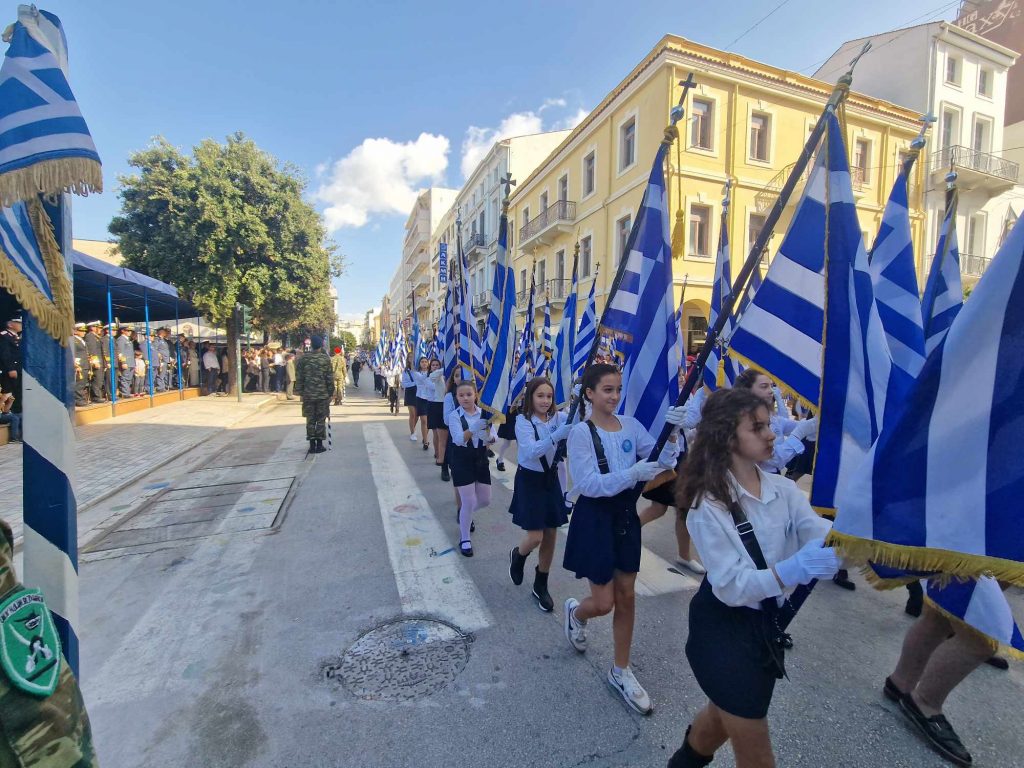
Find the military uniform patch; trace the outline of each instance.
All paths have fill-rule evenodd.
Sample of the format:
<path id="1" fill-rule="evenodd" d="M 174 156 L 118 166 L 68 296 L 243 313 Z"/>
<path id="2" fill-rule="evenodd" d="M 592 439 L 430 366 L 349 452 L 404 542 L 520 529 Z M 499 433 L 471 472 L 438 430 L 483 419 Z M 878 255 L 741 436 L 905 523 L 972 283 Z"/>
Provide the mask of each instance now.
<path id="1" fill-rule="evenodd" d="M 61 669 L 61 649 L 58 635 L 50 613 L 45 604 L 41 593 L 37 590 L 21 589 L 0 603 L 0 664 L 12 684 L 20 690 L 45 698 L 53 693 L 57 685 Z"/>

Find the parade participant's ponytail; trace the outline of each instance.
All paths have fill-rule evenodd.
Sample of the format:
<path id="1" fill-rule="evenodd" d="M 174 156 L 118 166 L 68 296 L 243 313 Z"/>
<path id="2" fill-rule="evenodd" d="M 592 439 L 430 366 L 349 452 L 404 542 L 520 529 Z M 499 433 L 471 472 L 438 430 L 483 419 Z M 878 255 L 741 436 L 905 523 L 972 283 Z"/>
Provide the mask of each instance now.
<path id="1" fill-rule="evenodd" d="M 586 369 L 583 375 L 580 387 L 580 392 L 581 396 L 585 401 L 590 402 L 587 392 L 589 390 L 594 390 L 599 386 L 601 379 L 610 374 L 621 375 L 620 371 L 616 366 L 605 363 L 598 363 L 592 365 Z"/>
<path id="2" fill-rule="evenodd" d="M 716 391 L 708 397 L 703 407 L 702 416 L 695 439 L 689 447 L 675 488 L 676 506 L 682 515 L 707 496 L 726 504 L 733 499 L 728 481 L 727 474 L 731 466 L 733 450 L 736 444 L 736 431 L 745 416 L 749 415 L 753 418 L 759 409 L 767 409 L 765 402 L 748 389 L 735 387 Z"/>

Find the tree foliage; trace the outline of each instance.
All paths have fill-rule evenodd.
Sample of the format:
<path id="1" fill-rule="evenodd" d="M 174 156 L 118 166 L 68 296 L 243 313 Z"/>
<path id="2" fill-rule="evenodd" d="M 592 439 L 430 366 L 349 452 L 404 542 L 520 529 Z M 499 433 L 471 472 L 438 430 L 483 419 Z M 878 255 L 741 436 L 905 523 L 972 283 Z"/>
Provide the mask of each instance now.
<path id="1" fill-rule="evenodd" d="M 286 332 L 303 326 L 325 328 L 334 326 L 333 303 L 328 293 L 332 277 L 340 275 L 343 267 L 315 209 L 302 198 L 305 182 L 296 169 L 282 165 L 239 132 L 220 142 L 203 140 L 188 157 L 161 137 L 148 148 L 132 155 L 128 161 L 138 172 L 120 177 L 122 211 L 109 225 L 128 266 L 175 285 L 215 323 L 227 325 L 236 302 L 251 306 L 254 326 L 273 332 Z"/>
<path id="2" fill-rule="evenodd" d="M 332 349 L 337 346 L 343 347 L 347 353 L 355 351 L 357 344 L 355 336 L 350 331 L 342 331 L 337 335 L 330 336 L 330 345 Z"/>

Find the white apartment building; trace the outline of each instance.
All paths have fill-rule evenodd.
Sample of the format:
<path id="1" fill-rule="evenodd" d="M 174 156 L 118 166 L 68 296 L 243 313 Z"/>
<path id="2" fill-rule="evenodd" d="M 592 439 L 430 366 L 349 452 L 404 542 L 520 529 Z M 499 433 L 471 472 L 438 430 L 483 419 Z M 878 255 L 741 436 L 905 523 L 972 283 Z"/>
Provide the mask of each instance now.
<path id="1" fill-rule="evenodd" d="M 981 275 L 1015 220 L 1023 199 L 1018 164 L 1004 156 L 1004 119 L 1007 95 L 1007 73 L 1018 57 L 1018 53 L 948 22 L 938 21 L 871 37 L 872 49 L 859 61 L 853 77 L 856 91 L 900 104 L 937 118 L 919 162 L 926 163 L 924 208 L 926 217 L 923 262 L 926 270 L 935 252 L 945 204 L 945 176 L 952 168 L 957 172 L 959 196 L 957 226 L 962 273 L 969 284 Z M 876 169 L 878 153 L 866 140 L 856 139 L 850 150 L 854 183 L 864 183 Z M 814 74 L 817 78 L 833 83 L 866 42 L 864 38 L 847 42 Z"/>
<path id="2" fill-rule="evenodd" d="M 504 190 L 500 180 L 510 173 L 513 180 L 525 180 L 571 131 L 562 130 L 502 139 L 496 142 L 466 180 L 449 210 L 440 219 L 431 239 L 431 321 L 436 322 L 441 313 L 445 287 L 439 280 L 439 256 L 442 243 L 446 244 L 449 275 L 453 261 L 457 263 L 456 220 L 461 216 L 463 249 L 466 256 L 468 274 L 467 283 L 475 314 L 479 322 L 484 323 L 489 306 L 497 251 L 498 226 Z M 513 248 L 513 234 L 510 229 L 508 247 Z"/>

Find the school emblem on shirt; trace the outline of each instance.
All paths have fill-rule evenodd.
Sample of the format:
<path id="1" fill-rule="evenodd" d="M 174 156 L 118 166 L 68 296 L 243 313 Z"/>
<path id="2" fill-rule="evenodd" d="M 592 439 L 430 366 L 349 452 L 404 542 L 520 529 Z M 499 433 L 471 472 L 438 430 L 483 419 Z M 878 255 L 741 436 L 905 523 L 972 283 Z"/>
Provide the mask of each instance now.
<path id="1" fill-rule="evenodd" d="M 45 604 L 41 593 L 37 590 L 22 589 L 17 592 L 0 604 L 0 663 L 12 684 L 22 691 L 45 698 L 54 692 L 59 678 L 61 667 L 61 651 L 59 638 L 51 615 Z"/>
<path id="2" fill-rule="evenodd" d="M 633 450 L 633 445 L 630 439 L 625 439 L 622 445 L 623 451 L 628 453 Z"/>

